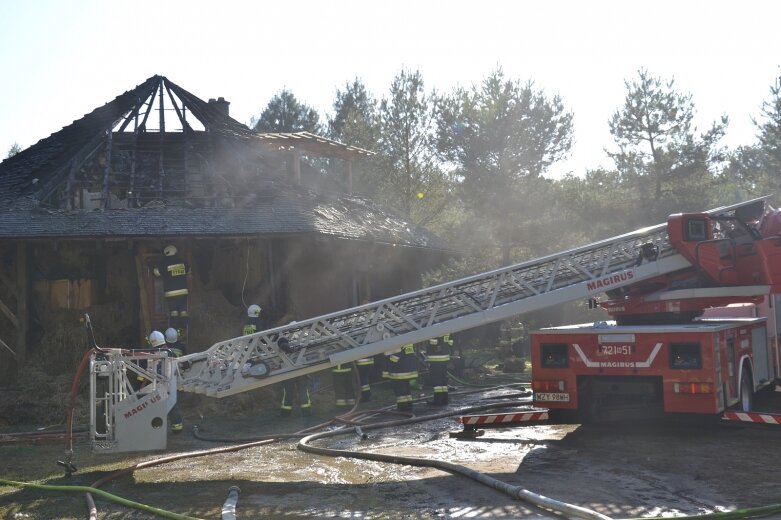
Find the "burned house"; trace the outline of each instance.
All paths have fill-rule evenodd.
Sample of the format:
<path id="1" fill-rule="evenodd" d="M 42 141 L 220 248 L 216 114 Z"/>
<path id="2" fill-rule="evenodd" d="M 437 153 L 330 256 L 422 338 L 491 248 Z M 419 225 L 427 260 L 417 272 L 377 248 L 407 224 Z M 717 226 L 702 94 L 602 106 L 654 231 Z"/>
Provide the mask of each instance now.
<path id="1" fill-rule="evenodd" d="M 150 330 L 167 328 L 169 320 L 162 282 L 153 274 L 164 246 L 175 245 L 188 265 L 188 346 L 193 353 L 225 338 L 240 335 L 247 306 L 255 302 L 263 308 L 261 317 L 267 327 L 321 314 L 420 287 L 420 273 L 443 261 L 446 249 L 439 239 L 365 198 L 352 193 L 352 167 L 372 153 L 307 133 L 258 134 L 229 116 L 228 102 L 221 98 L 204 101 L 164 77 L 155 76 L 0 164 L 0 366 L 13 375 L 27 356 L 37 355 L 53 366 L 73 366 L 86 346 L 85 315 L 89 314 L 96 341 L 102 346 L 139 347 Z M 323 162 L 340 165 L 338 175 L 324 173 Z"/>

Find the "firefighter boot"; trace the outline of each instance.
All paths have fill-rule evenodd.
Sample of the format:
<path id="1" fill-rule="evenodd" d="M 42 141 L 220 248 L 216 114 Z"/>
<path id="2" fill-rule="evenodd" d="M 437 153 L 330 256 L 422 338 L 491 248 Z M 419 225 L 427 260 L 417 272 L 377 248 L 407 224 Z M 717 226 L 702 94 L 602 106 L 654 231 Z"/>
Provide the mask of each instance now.
<path id="1" fill-rule="evenodd" d="M 413 406 L 412 402 L 400 402 L 402 403 L 397 403 L 397 411 L 404 412 L 410 412 L 413 410 Z"/>

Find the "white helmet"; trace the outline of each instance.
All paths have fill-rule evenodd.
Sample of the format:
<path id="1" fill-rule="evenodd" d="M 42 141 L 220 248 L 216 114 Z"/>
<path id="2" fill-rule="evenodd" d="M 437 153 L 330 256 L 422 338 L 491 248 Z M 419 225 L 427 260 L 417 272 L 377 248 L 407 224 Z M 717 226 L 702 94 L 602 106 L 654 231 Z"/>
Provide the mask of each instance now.
<path id="1" fill-rule="evenodd" d="M 165 256 L 172 256 L 176 254 L 178 250 L 177 250 L 176 246 L 172 245 L 169 245 L 164 248 L 163 252 Z"/>
<path id="2" fill-rule="evenodd" d="M 168 328 L 165 332 L 164 334 L 166 343 L 172 344 L 177 342 L 178 340 L 178 334 L 176 329 L 174 328 Z"/>
<path id="3" fill-rule="evenodd" d="M 159 331 L 155 331 L 151 332 L 148 338 L 149 343 L 153 347 L 159 347 L 165 345 L 165 338 L 163 334 Z"/>
<path id="4" fill-rule="evenodd" d="M 252 304 L 248 307 L 247 312 L 247 316 L 250 317 L 259 317 L 261 312 L 261 307 L 256 304 Z"/>

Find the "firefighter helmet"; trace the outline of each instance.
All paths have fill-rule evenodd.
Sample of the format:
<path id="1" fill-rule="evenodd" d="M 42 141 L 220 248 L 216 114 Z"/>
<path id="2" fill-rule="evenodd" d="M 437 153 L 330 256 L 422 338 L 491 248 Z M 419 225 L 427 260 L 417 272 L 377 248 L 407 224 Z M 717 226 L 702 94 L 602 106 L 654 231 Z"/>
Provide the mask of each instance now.
<path id="1" fill-rule="evenodd" d="M 254 317 L 259 317 L 261 312 L 261 307 L 256 304 L 252 304 L 248 307 L 247 312 L 247 316 L 251 318 Z"/>
<path id="2" fill-rule="evenodd" d="M 152 347 L 162 347 L 165 343 L 165 338 L 163 334 L 159 331 L 155 330 L 156 331 L 151 332 L 148 338 L 149 342 Z"/>
<path id="3" fill-rule="evenodd" d="M 172 245 L 169 245 L 164 248 L 163 252 L 165 256 L 172 256 L 176 255 L 178 250 L 177 250 L 176 246 Z"/>
<path id="4" fill-rule="evenodd" d="M 178 340 L 178 333 L 176 329 L 174 328 L 168 328 L 165 332 L 164 334 L 166 343 L 173 344 L 177 342 Z"/>

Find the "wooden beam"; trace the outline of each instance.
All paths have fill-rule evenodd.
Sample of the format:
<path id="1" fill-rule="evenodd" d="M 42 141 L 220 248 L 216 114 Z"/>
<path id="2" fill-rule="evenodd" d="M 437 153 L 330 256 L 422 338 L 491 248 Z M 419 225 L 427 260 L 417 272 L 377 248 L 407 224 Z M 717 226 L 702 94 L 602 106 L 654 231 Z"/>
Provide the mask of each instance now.
<path id="1" fill-rule="evenodd" d="M 274 262 L 273 240 L 266 240 L 267 250 L 267 276 L 270 286 L 271 305 L 274 309 L 278 308 L 279 300 L 277 292 L 277 288 L 278 286 L 275 261 Z"/>
<path id="2" fill-rule="evenodd" d="M 138 132 L 134 130 L 133 139 L 133 147 L 131 153 L 131 166 L 128 193 L 128 207 L 137 207 L 138 195 L 135 188 L 136 172 L 136 160 L 138 145 Z"/>
<path id="3" fill-rule="evenodd" d="M 148 305 L 146 286 L 141 257 L 141 248 L 139 248 L 139 252 L 135 256 L 135 260 L 139 290 L 141 320 L 140 318 L 141 327 L 140 336 L 143 339 L 151 329 L 151 318 Z"/>
<path id="4" fill-rule="evenodd" d="M 107 139 L 105 155 L 105 162 L 102 183 L 102 187 L 103 209 L 111 209 L 111 203 L 109 185 L 109 175 L 111 168 L 111 162 L 113 138 L 113 133 L 110 127 L 107 131 Z"/>
<path id="5" fill-rule="evenodd" d="M 151 113 L 152 109 L 157 93 L 157 87 L 152 92 L 151 97 L 149 101 L 148 107 L 145 113 L 139 129 L 143 129 L 143 131 L 146 131 L 146 123 L 150 113 Z"/>
<path id="6" fill-rule="evenodd" d="M 13 296 L 17 296 L 18 288 L 15 283 L 11 281 L 9 277 L 3 272 L 2 268 L 0 268 L 0 282 L 2 282 Z"/>
<path id="7" fill-rule="evenodd" d="M 347 160 L 346 165 L 346 189 L 349 194 L 353 193 L 353 179 L 352 160 Z"/>
<path id="8" fill-rule="evenodd" d="M 0 346 L 2 346 L 10 352 L 10 353 L 15 359 L 17 358 L 16 354 L 13 349 L 6 344 L 1 338 L 0 341 Z"/>
<path id="9" fill-rule="evenodd" d="M 142 105 L 142 100 L 139 98 L 137 98 L 137 102 L 132 110 L 125 119 L 125 120 L 121 126 L 118 130 L 118 134 L 124 131 L 131 121 L 135 121 L 136 129 L 138 124 L 138 114 Z"/>
<path id="10" fill-rule="evenodd" d="M 163 80 L 161 80 L 160 84 L 159 107 L 159 130 L 162 135 L 165 131 L 165 126 L 164 103 Z"/>
<path id="11" fill-rule="evenodd" d="M 27 294 L 28 284 L 27 275 L 28 271 L 27 266 L 27 245 L 24 241 L 17 244 L 17 281 L 19 288 L 17 296 L 17 310 L 16 314 L 19 321 L 17 347 L 17 358 L 22 364 L 25 357 L 27 345 L 28 320 L 27 311 Z"/>
<path id="12" fill-rule="evenodd" d="M 70 175 L 71 167 L 71 162 L 66 162 L 52 177 L 40 190 L 39 200 L 44 200 L 52 195 L 65 181 L 63 177 L 67 171 Z M 104 137 L 101 133 L 95 137 L 73 157 L 76 172 L 90 157 L 99 150 L 103 143 Z"/>
<path id="13" fill-rule="evenodd" d="M 166 89 L 168 93 L 169 97 L 177 115 L 182 125 L 184 132 L 192 132 L 192 129 L 180 110 L 178 105 L 175 100 L 171 91 L 170 87 L 166 83 Z"/>
<path id="14" fill-rule="evenodd" d="M 18 319 L 6 304 L 0 299 L 0 312 L 5 315 L 18 331 L 20 327 L 20 323 Z"/>
<path id="15" fill-rule="evenodd" d="M 164 102 L 163 81 L 161 80 L 160 84 L 159 107 L 159 157 L 158 198 L 163 199 L 164 195 L 164 180 L 165 176 L 164 161 L 164 153 L 165 129 L 164 106 Z"/>
<path id="16" fill-rule="evenodd" d="M 293 180 L 295 184 L 300 185 L 301 183 L 301 154 L 297 149 L 293 151 Z"/>
<path id="17" fill-rule="evenodd" d="M 71 165 L 68 175 L 65 187 L 65 193 L 62 198 L 65 202 L 65 209 L 74 209 L 73 206 L 72 187 L 75 180 L 76 170 L 76 162 L 73 158 L 70 163 Z"/>

